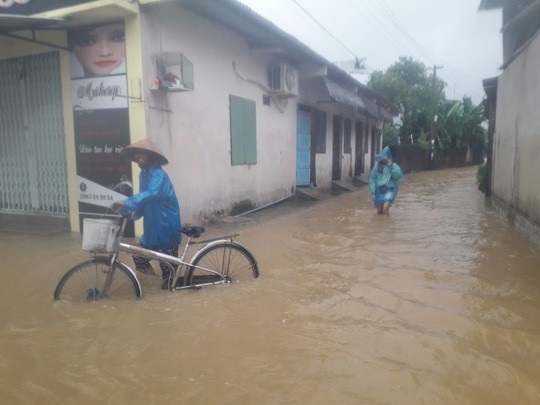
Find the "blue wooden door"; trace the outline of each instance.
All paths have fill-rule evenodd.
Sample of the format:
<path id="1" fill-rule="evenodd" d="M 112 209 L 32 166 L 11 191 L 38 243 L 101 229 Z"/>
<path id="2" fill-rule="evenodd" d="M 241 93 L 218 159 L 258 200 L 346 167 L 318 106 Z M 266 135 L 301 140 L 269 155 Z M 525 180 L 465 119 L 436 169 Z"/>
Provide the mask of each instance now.
<path id="1" fill-rule="evenodd" d="M 311 113 L 306 111 L 298 110 L 297 117 L 297 161 L 296 182 L 297 186 L 306 186 L 310 184 L 310 163 L 311 125 Z"/>

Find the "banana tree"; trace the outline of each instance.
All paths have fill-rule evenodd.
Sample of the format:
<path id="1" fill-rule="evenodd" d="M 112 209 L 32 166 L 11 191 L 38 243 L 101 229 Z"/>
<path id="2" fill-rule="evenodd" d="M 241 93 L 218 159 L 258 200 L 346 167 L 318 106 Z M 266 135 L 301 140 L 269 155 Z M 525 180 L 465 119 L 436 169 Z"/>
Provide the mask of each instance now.
<path id="1" fill-rule="evenodd" d="M 439 107 L 440 111 L 436 134 L 437 148 L 452 153 L 458 153 L 471 150 L 475 160 L 479 160 L 484 151 L 485 135 L 485 131 L 481 124 L 484 120 L 482 103 L 475 107 L 470 98 L 466 97 L 460 101 L 449 103 L 445 103 Z"/>

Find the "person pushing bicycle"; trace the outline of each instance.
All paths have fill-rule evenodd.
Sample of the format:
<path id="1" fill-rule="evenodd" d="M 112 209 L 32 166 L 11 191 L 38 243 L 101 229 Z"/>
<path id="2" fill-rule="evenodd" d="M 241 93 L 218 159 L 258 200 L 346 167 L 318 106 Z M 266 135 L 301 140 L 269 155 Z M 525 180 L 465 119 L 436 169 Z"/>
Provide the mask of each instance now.
<path id="1" fill-rule="evenodd" d="M 143 234 L 139 242 L 140 247 L 167 254 L 178 258 L 178 248 L 181 242 L 181 229 L 180 208 L 172 182 L 162 166 L 168 164 L 168 160 L 154 143 L 147 138 L 127 146 L 120 153 L 123 157 L 138 164 L 141 169 L 139 178 L 140 188 L 139 193 L 132 196 L 123 201 L 114 202 L 111 207 L 114 212 L 126 216 L 132 215 L 135 220 L 143 217 Z M 134 255 L 133 258 L 137 271 L 156 275 L 148 259 Z M 164 264 L 160 264 L 162 281 L 163 279 L 162 289 L 167 287 L 170 271 L 169 267 Z"/>

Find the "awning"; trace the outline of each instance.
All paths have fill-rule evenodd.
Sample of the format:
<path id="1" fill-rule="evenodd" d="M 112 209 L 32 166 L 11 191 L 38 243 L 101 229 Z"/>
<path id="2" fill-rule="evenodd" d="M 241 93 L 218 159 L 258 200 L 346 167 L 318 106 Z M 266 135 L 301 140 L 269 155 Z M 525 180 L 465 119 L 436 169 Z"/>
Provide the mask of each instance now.
<path id="1" fill-rule="evenodd" d="M 65 19 L 56 17 L 52 18 L 9 14 L 0 14 L 0 36 L 5 36 L 27 42 L 30 42 L 55 48 L 65 50 L 68 48 L 61 46 L 36 39 L 35 31 L 40 30 L 53 30 L 57 29 L 62 30 L 66 29 L 64 25 Z M 32 31 L 32 37 L 22 36 L 16 33 L 22 31 Z"/>
<path id="2" fill-rule="evenodd" d="M 65 47 L 43 41 L 37 40 L 35 32 L 42 30 L 68 30 L 68 28 L 112 21 L 120 20 L 128 16 L 132 16 L 138 14 L 138 6 L 132 2 L 123 2 L 108 0 L 109 1 L 89 2 L 85 2 L 68 7 L 49 10 L 39 15 L 26 15 L 18 14 L 0 13 L 0 35 L 2 35 L 23 41 L 35 43 L 59 49 L 68 50 Z M 28 36 L 20 35 L 24 31 L 32 31 L 32 37 Z"/>
<path id="3" fill-rule="evenodd" d="M 65 21 L 63 18 L 53 18 L 37 17 L 22 15 L 0 14 L 0 34 L 8 33 L 25 30 L 29 30 L 58 28 L 62 28 L 60 24 Z"/>
<path id="4" fill-rule="evenodd" d="M 332 101 L 348 105 L 372 117 L 379 118 L 379 108 L 376 102 L 363 97 L 344 88 L 326 77 L 322 77 L 323 82 L 330 98 Z"/>

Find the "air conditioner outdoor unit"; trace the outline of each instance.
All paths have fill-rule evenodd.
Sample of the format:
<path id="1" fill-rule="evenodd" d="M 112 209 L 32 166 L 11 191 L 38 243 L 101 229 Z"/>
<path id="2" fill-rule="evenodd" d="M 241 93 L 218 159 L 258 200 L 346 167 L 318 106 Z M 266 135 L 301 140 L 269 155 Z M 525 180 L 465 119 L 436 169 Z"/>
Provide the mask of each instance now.
<path id="1" fill-rule="evenodd" d="M 287 97 L 298 96 L 298 71 L 289 65 L 283 64 L 279 64 L 270 67 L 268 71 L 268 80 L 269 86 L 274 94 Z"/>

